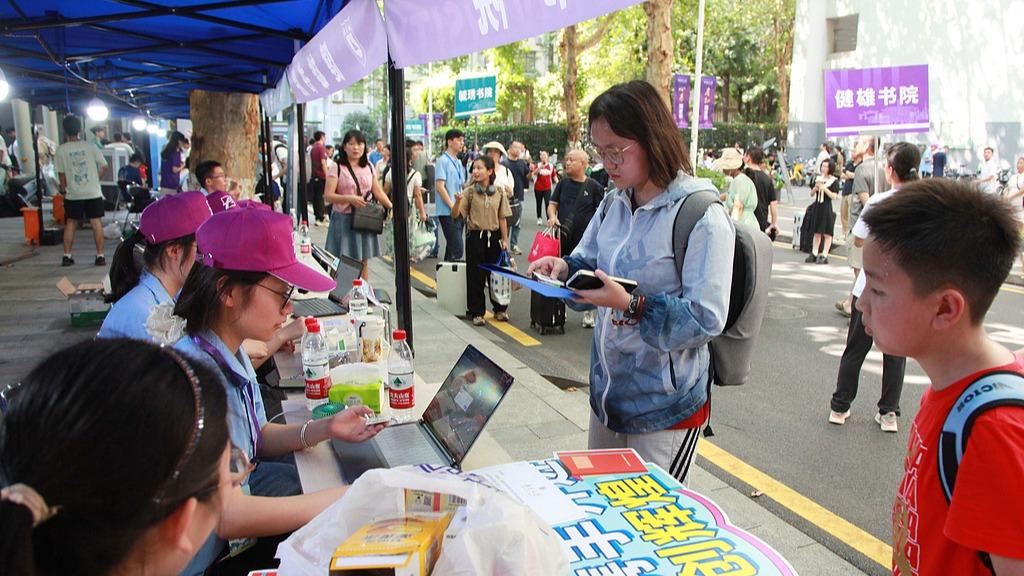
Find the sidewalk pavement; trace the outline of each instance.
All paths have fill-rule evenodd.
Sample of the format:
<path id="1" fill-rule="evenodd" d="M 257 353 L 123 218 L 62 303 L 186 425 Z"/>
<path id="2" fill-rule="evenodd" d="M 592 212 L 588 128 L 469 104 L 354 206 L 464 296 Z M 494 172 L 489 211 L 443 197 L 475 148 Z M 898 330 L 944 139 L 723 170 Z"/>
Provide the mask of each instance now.
<path id="1" fill-rule="evenodd" d="M 511 461 L 547 458 L 556 450 L 586 449 L 590 411 L 589 396 L 586 391 L 560 389 L 505 350 L 505 339 L 488 329 L 476 327 L 440 308 L 435 300 L 413 290 L 412 295 L 416 371 L 427 381 L 443 381 L 467 344 L 472 344 L 514 376 L 515 382 L 494 417 L 487 425 L 487 430 Z M 862 575 L 861 571 L 787 522 L 772 513 L 745 494 L 715 477 L 697 464 L 690 470 L 689 487 L 711 498 L 727 513 L 734 524 L 762 538 L 788 560 L 798 573 L 806 575 Z M 394 286 L 394 273 L 390 265 L 376 258 L 371 263 L 371 279 L 380 286 Z"/>

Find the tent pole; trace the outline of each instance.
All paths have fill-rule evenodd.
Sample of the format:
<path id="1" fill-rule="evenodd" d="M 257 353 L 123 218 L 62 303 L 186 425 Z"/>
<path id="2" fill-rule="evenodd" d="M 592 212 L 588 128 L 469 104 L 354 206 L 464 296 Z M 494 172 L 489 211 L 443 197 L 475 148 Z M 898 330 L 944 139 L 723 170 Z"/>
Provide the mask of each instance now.
<path id="1" fill-rule="evenodd" d="M 406 331 L 408 344 L 414 349 L 411 297 L 411 283 L 408 219 L 409 209 L 407 197 L 407 177 L 406 146 L 404 126 L 404 71 L 395 67 L 389 55 L 388 68 L 388 76 L 391 118 L 392 175 L 392 191 L 391 198 L 393 205 L 395 285 L 396 289 L 395 302 L 399 319 L 398 326 Z"/>
<path id="2" fill-rule="evenodd" d="M 297 201 L 296 212 L 297 224 L 308 220 L 307 192 L 306 187 L 307 180 L 306 175 L 307 173 L 305 148 L 306 146 L 304 130 L 304 104 L 299 103 L 295 105 L 296 130 L 297 136 L 296 141 L 298 160 L 298 180 L 296 188 L 296 197 Z"/>

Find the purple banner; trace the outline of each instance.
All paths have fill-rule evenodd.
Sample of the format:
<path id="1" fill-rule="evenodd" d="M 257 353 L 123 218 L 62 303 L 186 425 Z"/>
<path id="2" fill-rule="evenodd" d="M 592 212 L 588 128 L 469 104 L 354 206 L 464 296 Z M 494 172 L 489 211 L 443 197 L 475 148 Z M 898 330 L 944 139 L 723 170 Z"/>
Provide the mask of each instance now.
<path id="1" fill-rule="evenodd" d="M 289 80 L 296 102 L 303 103 L 328 96 L 362 79 L 387 60 L 387 34 L 375 0 L 352 0 L 297 53 L 287 69 Z"/>
<path id="2" fill-rule="evenodd" d="M 510 43 L 556 30 L 637 4 L 640 0 L 466 0 L 443 2 L 427 2 L 423 0 L 387 0 L 385 4 L 386 26 L 391 55 L 397 67 L 402 68 L 455 57 Z"/>
<path id="3" fill-rule="evenodd" d="M 699 115 L 700 115 L 698 127 L 701 129 L 709 129 L 713 127 L 714 118 L 715 102 L 716 78 L 712 76 L 703 76 L 701 79 L 700 94 L 701 100 L 699 108 Z"/>
<path id="4" fill-rule="evenodd" d="M 689 75 L 677 74 L 673 74 L 673 92 L 672 96 L 673 114 L 676 124 L 678 128 L 688 128 L 690 94 L 691 86 Z"/>
<path id="5" fill-rule="evenodd" d="M 827 136 L 855 135 L 864 131 L 883 131 L 890 130 L 894 133 L 929 132 L 928 65 L 915 65 L 911 66 L 860 69 L 824 70 L 826 129 Z"/>
<path id="6" fill-rule="evenodd" d="M 433 112 L 433 122 L 428 122 L 428 114 L 420 114 L 419 117 L 424 123 L 428 134 L 432 133 L 434 129 L 442 126 L 444 121 L 444 112 Z"/>

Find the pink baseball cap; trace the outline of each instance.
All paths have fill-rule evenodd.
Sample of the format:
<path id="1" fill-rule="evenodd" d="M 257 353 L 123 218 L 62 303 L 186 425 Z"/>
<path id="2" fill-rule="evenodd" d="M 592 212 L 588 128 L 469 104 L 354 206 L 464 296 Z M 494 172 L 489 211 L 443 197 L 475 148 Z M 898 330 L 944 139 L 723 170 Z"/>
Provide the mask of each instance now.
<path id="1" fill-rule="evenodd" d="M 224 191 L 215 191 L 206 196 L 206 200 L 213 214 L 219 213 L 236 207 L 237 205 L 236 201 Z"/>
<path id="2" fill-rule="evenodd" d="M 202 223 L 206 221 L 212 214 L 210 207 L 202 193 L 198 192 L 184 192 L 179 194 L 166 196 L 149 205 L 143 210 L 140 220 L 140 230 L 149 244 L 156 244 L 194 234 Z"/>
<path id="3" fill-rule="evenodd" d="M 243 207 L 262 210 L 271 211 L 273 210 L 271 206 L 260 201 L 249 199 L 245 199 L 237 201 L 237 207 Z"/>
<path id="4" fill-rule="evenodd" d="M 298 261 L 295 256 L 291 218 L 283 214 L 250 206 L 239 206 L 234 209 L 223 211 L 212 216 L 196 231 L 198 259 L 206 266 L 227 270 L 265 272 L 299 288 L 315 292 L 331 291 L 337 286 L 333 279 Z"/>

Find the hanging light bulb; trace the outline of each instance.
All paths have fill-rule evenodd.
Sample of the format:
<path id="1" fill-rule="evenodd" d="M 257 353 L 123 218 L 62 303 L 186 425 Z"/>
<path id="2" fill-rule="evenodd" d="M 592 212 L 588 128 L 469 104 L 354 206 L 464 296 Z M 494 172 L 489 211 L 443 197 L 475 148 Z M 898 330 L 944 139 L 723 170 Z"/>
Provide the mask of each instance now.
<path id="1" fill-rule="evenodd" d="M 148 124 L 146 118 L 140 116 L 136 116 L 132 121 L 132 128 L 136 131 L 143 131 L 147 129 Z"/>
<path id="2" fill-rule="evenodd" d="M 6 79 L 4 72 L 0 68 L 0 101 L 4 100 L 8 95 L 10 91 L 10 86 Z"/>
<path id="3" fill-rule="evenodd" d="M 150 121 L 146 129 L 149 134 L 155 135 L 160 132 L 160 126 L 154 121 Z"/>
<path id="4" fill-rule="evenodd" d="M 93 120 L 99 122 L 106 120 L 109 114 L 109 111 L 103 101 L 97 97 L 89 101 L 86 110 L 88 117 Z"/>

